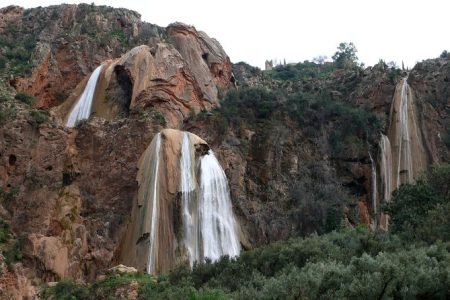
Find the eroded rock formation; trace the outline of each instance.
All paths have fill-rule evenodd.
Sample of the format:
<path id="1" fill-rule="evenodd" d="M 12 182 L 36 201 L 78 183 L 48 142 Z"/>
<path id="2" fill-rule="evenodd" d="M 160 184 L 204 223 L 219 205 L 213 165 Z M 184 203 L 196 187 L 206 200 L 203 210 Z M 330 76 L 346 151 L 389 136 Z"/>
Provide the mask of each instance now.
<path id="1" fill-rule="evenodd" d="M 110 119 L 117 116 L 126 116 L 130 110 L 138 110 L 144 108 L 153 108 L 163 114 L 169 127 L 179 128 L 184 120 L 192 114 L 219 106 L 218 90 L 233 86 L 232 82 L 231 63 L 218 42 L 210 38 L 205 34 L 185 25 L 178 24 L 167 28 L 169 32 L 182 54 L 173 46 L 167 43 L 156 43 L 151 46 L 142 45 L 134 48 L 116 60 L 103 62 L 104 67 L 97 84 L 95 92 L 92 110 L 94 116 Z M 82 87 L 86 86 L 86 78 L 77 87 L 67 101 L 54 111 L 65 121 L 68 117 L 69 113 L 82 93 Z M 176 38 L 186 33 L 190 33 L 186 39 Z M 206 52 L 208 59 L 201 58 Z"/>
<path id="2" fill-rule="evenodd" d="M 228 184 L 221 168 L 205 141 L 193 134 L 170 129 L 166 129 L 157 134 L 139 160 L 137 179 L 139 187 L 129 227 L 123 243 L 121 259 L 124 263 L 153 274 L 170 271 L 178 264 L 183 263 L 192 265 L 196 261 L 201 261 L 206 257 L 215 260 L 225 254 L 234 256 L 239 253 L 240 248 L 236 233 L 237 225 L 234 220 L 229 197 Z M 187 185 L 186 180 L 192 182 Z"/>

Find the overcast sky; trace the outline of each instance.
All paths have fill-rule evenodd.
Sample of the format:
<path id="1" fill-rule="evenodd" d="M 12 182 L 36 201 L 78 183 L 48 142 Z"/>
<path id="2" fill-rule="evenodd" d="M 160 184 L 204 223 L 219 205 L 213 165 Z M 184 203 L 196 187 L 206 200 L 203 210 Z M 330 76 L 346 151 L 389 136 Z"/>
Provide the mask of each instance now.
<path id="1" fill-rule="evenodd" d="M 450 50 L 450 1 L 446 0 L 409 1 L 399 0 L 379 0 L 375 1 L 355 0 L 313 0 L 307 1 L 293 0 L 261 1 L 229 0 L 216 1 L 212 0 L 148 0 L 97 0 L 86 2 L 117 7 L 124 7 L 138 11 L 144 21 L 164 26 L 177 20 L 194 26 L 220 42 L 233 62 L 243 61 L 263 69 L 265 59 L 285 60 L 289 62 L 310 60 L 320 55 L 332 56 L 340 42 L 353 42 L 358 50 L 358 58 L 367 66 L 377 63 L 380 58 L 387 62 L 394 61 L 400 66 L 402 61 L 409 67 L 424 59 L 438 57 L 443 50 Z M 26 7 L 46 6 L 63 3 L 78 3 L 87 1 L 27 0 L 0 0 L 0 7 L 14 4 Z"/>

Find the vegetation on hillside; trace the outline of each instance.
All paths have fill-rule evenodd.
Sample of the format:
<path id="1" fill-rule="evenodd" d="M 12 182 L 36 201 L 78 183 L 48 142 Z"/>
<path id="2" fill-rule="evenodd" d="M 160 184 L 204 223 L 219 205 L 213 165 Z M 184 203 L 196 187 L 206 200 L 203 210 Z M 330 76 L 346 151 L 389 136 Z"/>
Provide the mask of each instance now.
<path id="1" fill-rule="evenodd" d="M 296 238 L 278 242 L 246 252 L 235 258 L 223 257 L 216 263 L 208 261 L 195 265 L 192 271 L 182 266 L 168 274 L 155 277 L 144 274 L 114 275 L 92 285 L 82 286 L 69 282 L 62 282 L 44 292 L 45 298 L 51 295 L 57 299 L 109 299 L 117 297 L 117 291 L 133 282 L 137 282 L 139 299 L 392 299 L 445 299 L 450 297 L 450 242 L 448 217 L 450 201 L 450 165 L 446 164 L 439 167 L 435 167 L 416 184 L 404 185 L 394 195 L 393 204 L 385 210 L 391 214 L 392 232 L 375 231 L 363 226 L 352 228 L 345 228 L 322 235 L 314 234 L 304 238 Z"/>
<path id="2" fill-rule="evenodd" d="M 27 28 L 22 25 L 19 20 L 8 22 L 4 31 L 0 37 L 0 73 L 11 74 L 15 76 L 20 76 L 29 75 L 33 67 L 31 60 L 32 54 L 36 45 L 36 36 Z"/>

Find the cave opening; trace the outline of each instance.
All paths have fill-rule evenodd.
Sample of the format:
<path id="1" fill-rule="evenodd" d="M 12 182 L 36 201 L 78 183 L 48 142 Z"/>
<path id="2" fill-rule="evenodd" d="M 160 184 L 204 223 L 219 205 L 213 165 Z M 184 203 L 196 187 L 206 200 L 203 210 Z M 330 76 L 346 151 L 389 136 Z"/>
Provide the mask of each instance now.
<path id="1" fill-rule="evenodd" d="M 124 66 L 118 65 L 114 68 L 114 70 L 116 76 L 117 82 L 120 88 L 120 94 L 118 98 L 119 106 L 121 112 L 125 117 L 129 115 L 131 101 L 132 95 L 132 87 L 133 85 L 128 72 Z"/>

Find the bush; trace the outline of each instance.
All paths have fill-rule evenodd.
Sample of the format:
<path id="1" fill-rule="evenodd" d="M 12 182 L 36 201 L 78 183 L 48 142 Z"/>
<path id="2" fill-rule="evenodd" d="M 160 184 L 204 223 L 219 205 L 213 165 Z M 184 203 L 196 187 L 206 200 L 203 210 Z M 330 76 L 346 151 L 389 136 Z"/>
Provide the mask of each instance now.
<path id="1" fill-rule="evenodd" d="M 450 244 L 439 243 L 431 246 L 408 246 L 397 237 L 386 232 L 375 232 L 364 226 L 352 229 L 347 229 L 320 236 L 316 235 L 277 242 L 246 252 L 235 258 L 223 257 L 214 263 L 208 260 L 195 264 L 192 271 L 185 267 L 179 267 L 168 274 L 155 277 L 145 274 L 134 274 L 114 275 L 92 285 L 86 286 L 79 286 L 70 281 L 60 282 L 55 286 L 44 291 L 43 299 L 115 299 L 117 289 L 133 282 L 139 283 L 138 299 L 326 299 L 447 299 L 450 295 L 449 287 L 450 269 Z"/>
<path id="2" fill-rule="evenodd" d="M 1 96 L 0 94 L 0 103 L 6 102 L 10 100 L 10 97 L 7 95 L 2 94 Z"/>
<path id="3" fill-rule="evenodd" d="M 305 132 L 310 137 L 314 137 L 318 132 L 325 133 L 331 150 L 329 154 L 335 157 L 357 156 L 360 151 L 364 150 L 368 140 L 374 143 L 378 138 L 378 134 L 383 123 L 381 118 L 373 112 L 344 101 L 334 100 L 325 90 L 316 94 L 310 93 L 297 93 L 290 95 L 287 101 L 286 109 L 291 118 L 295 120 L 304 128 L 310 127 L 315 128 L 311 133 Z"/>
<path id="4" fill-rule="evenodd" d="M 30 106 L 34 105 L 35 97 L 25 92 L 18 92 L 15 96 L 14 98 Z"/>
<path id="5" fill-rule="evenodd" d="M 415 184 L 407 184 L 400 186 L 400 188 L 394 192 L 392 201 L 386 204 L 383 209 L 391 218 L 391 228 L 392 232 L 397 233 L 409 240 L 424 241 L 428 243 L 432 243 L 438 240 L 450 241 L 450 220 L 447 215 L 450 211 L 450 164 L 446 164 L 439 166 L 434 166 L 429 172 L 424 174 Z"/>
<path id="6" fill-rule="evenodd" d="M 325 77 L 330 75 L 333 70 L 332 66 L 329 64 L 319 64 L 312 62 L 306 61 L 295 64 L 280 65 L 269 71 L 265 71 L 265 74 L 269 75 L 273 79 L 285 81 L 289 80 L 290 81 L 309 80 L 315 78 Z"/>
<path id="7" fill-rule="evenodd" d="M 47 112 L 42 110 L 38 110 L 34 109 L 36 110 L 31 110 L 29 113 L 29 115 L 32 121 L 33 122 L 38 125 L 42 124 L 46 122 L 47 122 L 49 117 Z"/>
<path id="8" fill-rule="evenodd" d="M 78 285 L 70 280 L 68 281 L 63 281 L 59 282 L 56 286 L 44 289 L 40 296 L 44 299 L 70 300 L 83 300 L 92 299 L 90 296 L 89 289 L 83 286 Z"/>
<path id="9" fill-rule="evenodd" d="M 66 100 L 67 96 L 63 91 L 60 91 L 55 93 L 55 97 L 57 100 L 58 101 L 61 103 L 65 100 Z"/>
<path id="10" fill-rule="evenodd" d="M 5 243 L 8 239 L 9 241 L 10 236 L 9 231 L 9 226 L 6 222 L 1 219 L 0 220 L 0 244 Z"/>
<path id="11" fill-rule="evenodd" d="M 167 125 L 167 122 L 165 118 L 164 114 L 158 111 L 155 111 L 153 114 L 153 118 L 161 125 L 164 127 L 168 126 Z"/>
<path id="12" fill-rule="evenodd" d="M 229 124 L 238 125 L 243 118 L 250 123 L 257 120 L 269 119 L 276 108 L 282 106 L 278 103 L 284 96 L 281 91 L 277 92 L 270 91 L 264 88 L 242 88 L 238 90 L 230 90 L 226 95 L 222 107 L 215 112 L 225 117 Z"/>

